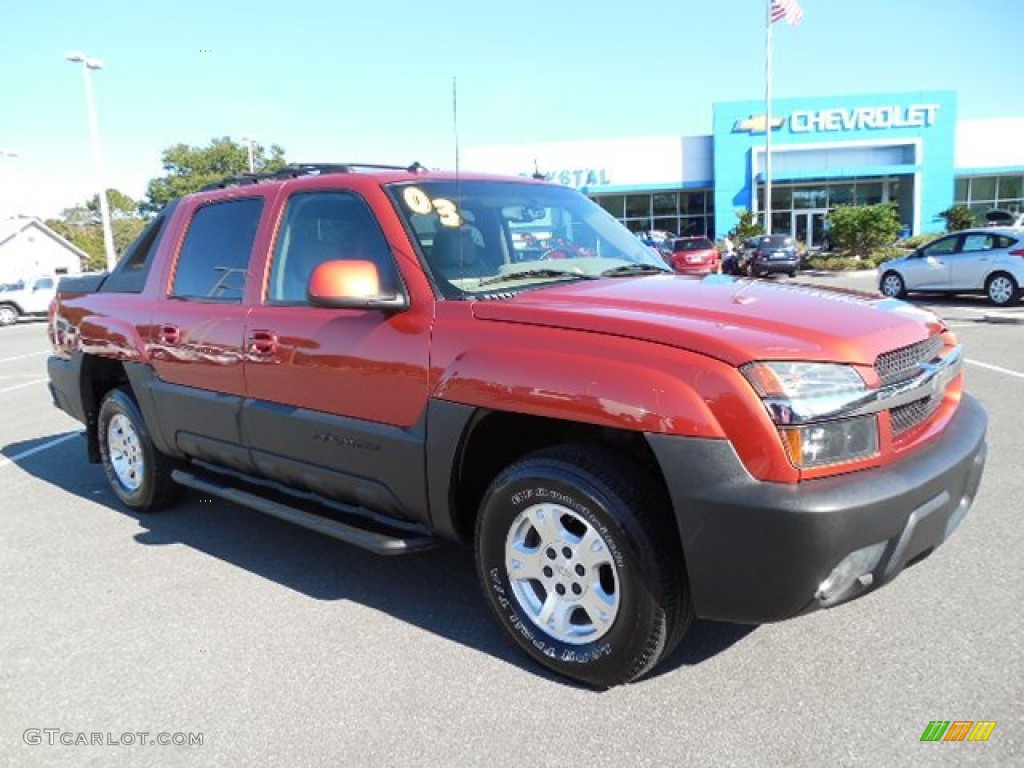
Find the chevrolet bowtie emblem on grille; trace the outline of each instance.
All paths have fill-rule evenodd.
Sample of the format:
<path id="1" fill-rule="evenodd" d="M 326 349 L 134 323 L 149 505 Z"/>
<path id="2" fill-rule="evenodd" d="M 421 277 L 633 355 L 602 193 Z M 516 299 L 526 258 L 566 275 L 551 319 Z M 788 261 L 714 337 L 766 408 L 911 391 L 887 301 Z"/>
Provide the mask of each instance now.
<path id="1" fill-rule="evenodd" d="M 748 118 L 737 120 L 733 128 L 733 132 L 746 132 L 754 134 L 766 132 L 767 116 L 762 114 L 749 116 Z M 771 126 L 773 130 L 777 130 L 783 126 L 785 119 L 780 117 L 773 117 L 771 121 Z"/>

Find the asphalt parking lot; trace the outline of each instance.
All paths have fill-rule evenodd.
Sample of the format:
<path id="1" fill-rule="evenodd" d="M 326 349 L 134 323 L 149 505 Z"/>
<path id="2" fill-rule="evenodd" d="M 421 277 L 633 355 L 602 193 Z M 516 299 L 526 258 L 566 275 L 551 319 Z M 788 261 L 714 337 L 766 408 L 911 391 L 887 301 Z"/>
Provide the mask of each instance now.
<path id="1" fill-rule="evenodd" d="M 87 464 L 79 425 L 52 407 L 45 386 L 46 340 L 41 322 L 0 329 L 0 479 L 3 495 L 0 547 L 0 765 L 305 766 L 813 766 L 1024 765 L 1024 462 L 1024 325 L 986 321 L 991 311 L 981 298 L 917 301 L 936 309 L 958 333 L 966 348 L 968 386 L 990 412 L 990 456 L 981 492 L 964 525 L 946 545 L 884 589 L 846 606 L 780 624 L 752 627 L 699 621 L 679 653 L 653 677 L 603 694 L 568 685 L 532 667 L 505 639 L 487 612 L 468 551 L 450 545 L 406 558 L 384 559 L 248 510 L 192 494 L 175 510 L 141 517 L 117 505 L 98 466 Z M 921 743 L 921 735 L 931 720 L 998 721 L 986 743 Z M 807 276 L 808 281 L 872 290 L 873 275 Z"/>

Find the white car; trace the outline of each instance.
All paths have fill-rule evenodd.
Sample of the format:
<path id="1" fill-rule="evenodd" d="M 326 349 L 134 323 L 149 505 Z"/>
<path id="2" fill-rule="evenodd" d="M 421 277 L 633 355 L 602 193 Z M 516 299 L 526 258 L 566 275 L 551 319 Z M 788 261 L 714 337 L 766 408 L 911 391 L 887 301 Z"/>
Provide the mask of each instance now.
<path id="1" fill-rule="evenodd" d="M 38 317 L 45 316 L 51 301 L 56 295 L 57 277 L 50 275 L 24 280 L 9 284 L 0 285 L 0 326 L 11 325 L 21 317 Z"/>
<path id="2" fill-rule="evenodd" d="M 904 257 L 885 262 L 878 267 L 880 292 L 888 297 L 901 298 L 913 292 L 944 293 L 984 293 L 995 306 L 1009 306 L 1019 301 L 1024 283 L 1024 228 L 1008 227 L 986 227 L 955 232 L 934 240 Z"/>

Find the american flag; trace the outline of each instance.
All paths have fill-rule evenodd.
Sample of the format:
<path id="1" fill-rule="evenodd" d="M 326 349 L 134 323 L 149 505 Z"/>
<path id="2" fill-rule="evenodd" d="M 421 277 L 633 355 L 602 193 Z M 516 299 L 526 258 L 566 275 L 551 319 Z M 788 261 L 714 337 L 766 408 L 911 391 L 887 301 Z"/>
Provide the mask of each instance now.
<path id="1" fill-rule="evenodd" d="M 798 0 L 772 0 L 770 8 L 770 22 L 774 23 L 785 18 L 791 26 L 799 23 L 803 15 L 803 11 Z"/>

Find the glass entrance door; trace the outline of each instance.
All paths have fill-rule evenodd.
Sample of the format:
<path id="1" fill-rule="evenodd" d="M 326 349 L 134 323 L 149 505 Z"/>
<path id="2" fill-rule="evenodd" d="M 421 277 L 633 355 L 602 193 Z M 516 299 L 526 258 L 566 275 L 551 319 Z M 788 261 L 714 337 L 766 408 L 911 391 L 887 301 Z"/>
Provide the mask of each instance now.
<path id="1" fill-rule="evenodd" d="M 821 247 L 823 236 L 825 232 L 825 220 L 828 214 L 828 209 L 813 209 L 809 210 L 796 210 L 792 212 L 791 227 L 791 233 L 794 238 L 804 243 L 809 248 Z"/>

